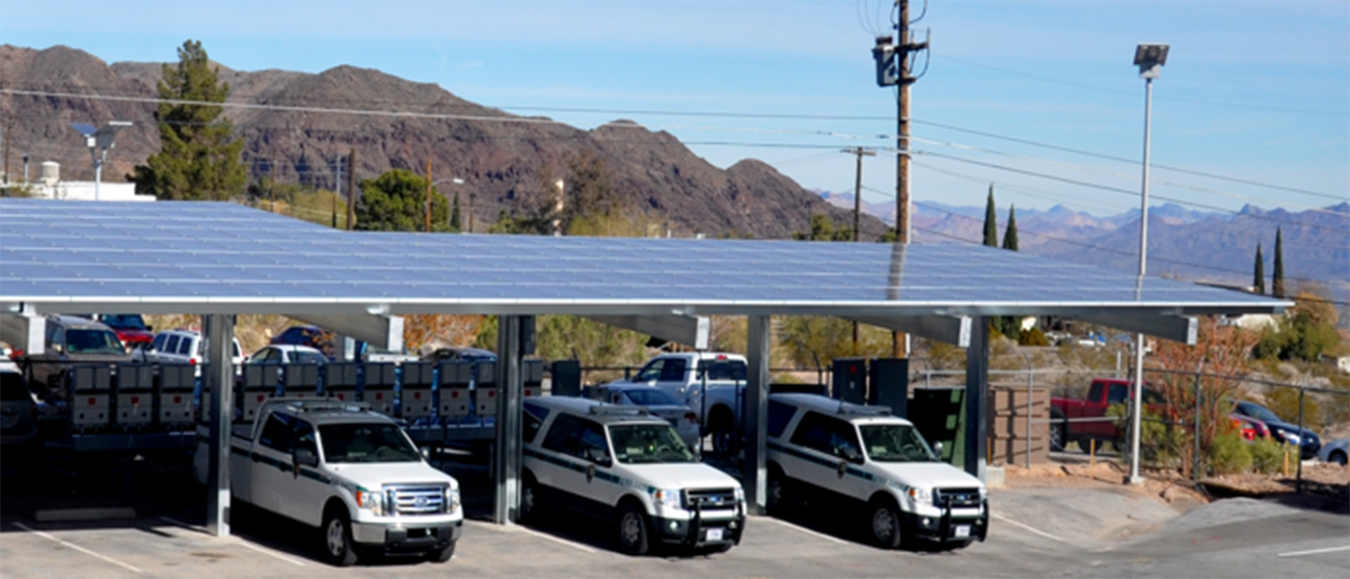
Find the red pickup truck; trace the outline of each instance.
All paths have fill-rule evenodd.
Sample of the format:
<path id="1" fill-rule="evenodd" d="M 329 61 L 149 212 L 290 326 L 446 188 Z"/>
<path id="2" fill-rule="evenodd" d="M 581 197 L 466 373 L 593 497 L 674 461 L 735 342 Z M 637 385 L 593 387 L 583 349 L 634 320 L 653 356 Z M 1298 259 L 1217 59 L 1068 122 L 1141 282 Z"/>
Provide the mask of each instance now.
<path id="1" fill-rule="evenodd" d="M 1050 433 L 1051 450 L 1062 451 L 1070 441 L 1075 441 L 1083 452 L 1087 452 L 1090 440 L 1096 440 L 1098 449 L 1106 442 L 1116 443 L 1117 448 L 1124 439 L 1125 429 L 1114 420 L 1106 419 L 1108 406 L 1119 403 L 1128 403 L 1131 394 L 1132 382 L 1124 379 L 1097 378 L 1093 380 L 1085 399 L 1052 398 Z M 1162 397 L 1156 392 L 1146 387 L 1142 395 L 1146 406 L 1163 403 Z"/>

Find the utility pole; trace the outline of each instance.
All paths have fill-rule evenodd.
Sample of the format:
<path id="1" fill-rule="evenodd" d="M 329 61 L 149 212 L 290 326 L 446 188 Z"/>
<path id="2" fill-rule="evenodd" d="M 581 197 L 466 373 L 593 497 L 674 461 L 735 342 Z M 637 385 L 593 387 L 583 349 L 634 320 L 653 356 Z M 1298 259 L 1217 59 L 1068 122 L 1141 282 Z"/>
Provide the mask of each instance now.
<path id="1" fill-rule="evenodd" d="M 855 192 L 853 233 L 853 241 L 857 243 L 860 239 L 861 189 L 861 181 L 862 161 L 864 156 L 876 156 L 874 151 L 860 147 L 852 149 L 844 149 L 840 152 L 856 155 Z M 853 354 L 858 355 L 859 333 L 859 322 L 853 321 L 852 329 Z"/>
<path id="2" fill-rule="evenodd" d="M 337 224 L 336 203 L 337 199 L 341 196 L 341 188 L 342 165 L 343 157 L 339 156 L 336 160 L 335 183 L 335 190 L 331 200 L 331 227 L 337 230 L 338 222 Z"/>
<path id="3" fill-rule="evenodd" d="M 431 185 L 432 181 L 431 170 L 431 161 L 428 157 L 426 164 L 426 184 L 425 207 L 425 230 L 428 234 L 430 231 L 431 219 Z"/>
<path id="4" fill-rule="evenodd" d="M 356 182 L 355 171 L 356 155 L 354 147 L 350 149 L 348 159 L 348 187 L 347 210 L 347 230 L 353 230 L 355 221 L 354 208 L 356 197 Z"/>
<path id="5" fill-rule="evenodd" d="M 876 80 L 879 86 L 896 86 L 898 102 L 897 129 L 896 233 L 897 243 L 910 243 L 911 231 L 909 188 L 909 87 L 919 78 L 911 74 L 914 55 L 928 49 L 929 41 L 918 43 L 913 42 L 910 26 L 909 0 L 895 0 L 897 14 L 896 37 L 878 36 L 872 51 L 876 65 Z M 893 336 L 893 350 L 896 358 L 907 357 L 908 336 L 895 332 Z"/>

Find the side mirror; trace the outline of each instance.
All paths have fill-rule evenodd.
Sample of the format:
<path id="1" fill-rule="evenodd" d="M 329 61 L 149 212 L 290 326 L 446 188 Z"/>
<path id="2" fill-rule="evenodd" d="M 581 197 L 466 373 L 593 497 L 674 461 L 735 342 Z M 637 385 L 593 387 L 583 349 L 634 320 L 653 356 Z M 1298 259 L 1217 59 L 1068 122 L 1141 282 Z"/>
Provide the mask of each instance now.
<path id="1" fill-rule="evenodd" d="M 154 330 L 153 326 L 147 325 L 146 327 L 146 331 L 149 332 L 154 332 Z"/>
<path id="2" fill-rule="evenodd" d="M 49 347 L 53 352 L 60 354 L 64 352 L 64 346 L 60 344 L 54 344 Z"/>
<path id="3" fill-rule="evenodd" d="M 939 441 L 932 444 L 932 451 L 937 457 L 940 460 L 942 456 L 944 448 L 943 443 Z"/>
<path id="4" fill-rule="evenodd" d="M 864 462 L 861 452 L 856 448 L 850 446 L 843 448 L 843 456 L 848 462 L 860 463 Z"/>
<path id="5" fill-rule="evenodd" d="M 293 459 L 296 465 L 300 465 L 312 467 L 316 467 L 320 461 L 314 451 L 306 448 L 299 448 L 294 450 L 293 455 Z"/>
<path id="6" fill-rule="evenodd" d="M 603 449 L 597 448 L 589 448 L 586 452 L 588 460 L 599 465 L 609 467 L 612 463 L 612 459 L 607 455 Z"/>

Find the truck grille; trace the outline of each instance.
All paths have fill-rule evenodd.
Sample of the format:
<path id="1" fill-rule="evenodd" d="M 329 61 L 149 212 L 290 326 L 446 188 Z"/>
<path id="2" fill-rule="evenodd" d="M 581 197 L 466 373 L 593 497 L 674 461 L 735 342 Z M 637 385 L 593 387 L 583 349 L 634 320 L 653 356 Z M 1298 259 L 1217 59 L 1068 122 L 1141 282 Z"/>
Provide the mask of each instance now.
<path id="1" fill-rule="evenodd" d="M 386 494 L 391 514 L 400 515 L 430 515 L 446 513 L 446 488 L 442 486 L 400 486 L 398 487 L 386 487 Z"/>
<path id="2" fill-rule="evenodd" d="M 934 493 L 934 501 L 937 506 L 946 506 L 956 508 L 962 508 L 979 507 L 981 503 L 979 488 L 948 488 L 946 489 L 936 489 Z"/>
<path id="3" fill-rule="evenodd" d="M 736 503 L 734 489 L 730 488 L 712 489 L 689 490 L 685 492 L 685 500 L 686 508 L 692 508 L 699 506 L 705 509 L 728 509 L 735 508 Z"/>

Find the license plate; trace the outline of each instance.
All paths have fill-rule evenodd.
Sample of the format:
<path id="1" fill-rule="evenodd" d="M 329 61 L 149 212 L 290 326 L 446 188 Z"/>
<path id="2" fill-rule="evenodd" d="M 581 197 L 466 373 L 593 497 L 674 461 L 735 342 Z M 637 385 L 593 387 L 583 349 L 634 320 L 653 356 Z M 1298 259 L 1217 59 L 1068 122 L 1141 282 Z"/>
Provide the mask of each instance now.
<path id="1" fill-rule="evenodd" d="M 706 540 L 711 541 L 719 541 L 723 540 L 723 535 L 724 529 L 719 528 L 706 529 Z"/>
<path id="2" fill-rule="evenodd" d="M 971 528 L 970 525 L 959 525 L 955 527 L 954 537 L 959 538 L 966 538 L 970 536 L 970 532 Z"/>

